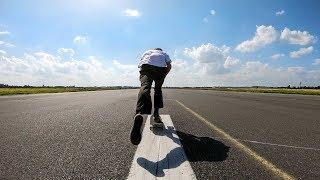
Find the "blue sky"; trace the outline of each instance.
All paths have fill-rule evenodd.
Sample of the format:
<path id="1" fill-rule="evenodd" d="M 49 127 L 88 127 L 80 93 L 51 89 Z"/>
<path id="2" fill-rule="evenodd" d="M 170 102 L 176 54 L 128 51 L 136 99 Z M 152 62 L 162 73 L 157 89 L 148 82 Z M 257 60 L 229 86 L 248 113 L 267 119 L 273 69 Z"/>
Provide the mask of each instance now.
<path id="1" fill-rule="evenodd" d="M 320 85 L 320 59 L 318 38 L 320 33 L 320 1 L 299 1 L 287 0 L 262 1 L 244 0 L 240 1 L 222 0 L 158 1 L 110 1 L 94 0 L 44 1 L 32 0 L 23 2 L 12 0 L 1 0 L 0 5 L 0 66 L 2 83 L 14 84 L 51 85 L 139 85 L 137 65 L 140 54 L 151 48 L 162 47 L 172 57 L 174 69 L 165 83 L 170 86 L 241 86 L 256 85 L 285 86 L 289 84 L 296 85 L 301 81 L 306 85 Z"/>

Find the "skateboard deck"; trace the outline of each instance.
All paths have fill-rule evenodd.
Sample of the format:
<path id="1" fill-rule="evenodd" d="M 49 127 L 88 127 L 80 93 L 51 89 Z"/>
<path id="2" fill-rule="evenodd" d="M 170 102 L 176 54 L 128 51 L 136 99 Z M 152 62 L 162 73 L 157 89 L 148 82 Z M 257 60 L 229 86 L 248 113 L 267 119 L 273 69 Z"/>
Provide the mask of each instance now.
<path id="1" fill-rule="evenodd" d="M 150 120 L 150 130 L 159 129 L 160 130 L 164 129 L 164 124 L 162 123 L 158 123 L 154 122 L 153 117 L 151 117 Z"/>

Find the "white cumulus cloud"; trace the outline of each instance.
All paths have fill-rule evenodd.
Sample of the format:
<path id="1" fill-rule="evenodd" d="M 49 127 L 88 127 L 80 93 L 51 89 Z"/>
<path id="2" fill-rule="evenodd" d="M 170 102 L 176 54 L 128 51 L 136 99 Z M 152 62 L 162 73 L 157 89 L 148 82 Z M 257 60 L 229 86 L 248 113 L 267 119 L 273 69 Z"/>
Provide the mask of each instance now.
<path id="1" fill-rule="evenodd" d="M 289 67 L 287 68 L 288 72 L 293 73 L 302 73 L 305 69 L 305 68 L 300 66 L 296 66 L 294 67 Z"/>
<path id="2" fill-rule="evenodd" d="M 227 72 L 230 71 L 229 68 L 233 67 L 239 64 L 239 59 L 234 58 L 229 55 L 230 47 L 224 45 L 220 47 L 218 47 L 210 43 L 206 43 L 208 44 L 203 44 L 197 47 L 187 48 L 183 51 L 184 55 L 193 59 L 195 62 L 193 66 L 194 69 L 198 69 L 200 70 L 196 73 L 203 74 L 222 74 Z"/>
<path id="3" fill-rule="evenodd" d="M 58 51 L 59 54 L 63 56 L 66 56 L 64 55 L 71 57 L 73 57 L 75 55 L 75 51 L 73 49 L 69 48 L 59 48 Z"/>
<path id="4" fill-rule="evenodd" d="M 276 86 L 298 85 L 301 82 L 305 82 L 306 86 L 320 83 L 320 70 L 314 70 L 299 66 L 285 67 L 274 67 L 258 60 L 244 61 L 230 55 L 230 48 L 226 46 L 216 46 L 209 43 L 198 46 L 184 49 L 181 53 L 177 52 L 173 59 L 172 70 L 168 75 L 163 86 L 251 86 L 255 85 Z M 125 64 L 118 60 L 114 60 L 110 62 L 99 59 L 93 56 L 83 59 L 63 59 L 61 55 L 57 56 L 46 52 L 41 52 L 28 53 L 21 57 L 8 56 L 5 54 L 0 56 L 0 75 L 1 83 L 21 85 L 27 84 L 32 85 L 65 85 L 90 86 L 134 85 L 139 87 L 139 72 L 136 64 L 129 63 Z M 320 64 L 320 60 L 315 60 L 315 65 Z M 62 53 L 70 51 L 60 49 Z M 188 60 L 183 58 L 189 57 Z"/>
<path id="5" fill-rule="evenodd" d="M 15 45 L 7 42 L 1 41 L 0 42 L 0 46 L 9 47 L 15 47 Z"/>
<path id="6" fill-rule="evenodd" d="M 261 72 L 267 69 L 268 68 L 268 64 L 265 64 L 259 61 L 248 61 L 244 66 L 246 70 L 253 72 Z"/>
<path id="7" fill-rule="evenodd" d="M 290 57 L 293 58 L 299 58 L 304 55 L 310 54 L 313 50 L 313 47 L 311 46 L 306 48 L 301 48 L 297 51 L 290 52 Z"/>
<path id="8" fill-rule="evenodd" d="M 207 16 L 203 18 L 203 21 L 206 23 L 210 22 L 209 21 L 210 16 L 215 16 L 216 15 L 216 11 L 212 9 L 212 10 L 209 11 L 209 15 L 207 15 Z"/>
<path id="9" fill-rule="evenodd" d="M 225 61 L 224 66 L 225 68 L 229 68 L 237 65 L 240 63 L 240 60 L 236 58 L 233 58 L 231 57 L 229 55 Z"/>
<path id="10" fill-rule="evenodd" d="M 8 31 L 0 31 L 0 35 L 7 35 L 12 34 Z"/>
<path id="11" fill-rule="evenodd" d="M 285 56 L 285 54 L 281 54 L 277 53 L 279 54 L 275 54 L 270 57 L 273 61 L 274 60 L 280 59 L 280 58 Z"/>
<path id="12" fill-rule="evenodd" d="M 204 63 L 217 62 L 222 61 L 224 62 L 226 58 L 226 54 L 229 52 L 230 48 L 226 46 L 218 47 L 210 43 L 208 43 L 200 46 L 199 47 L 185 48 L 184 53 L 186 55 L 199 62 Z"/>
<path id="13" fill-rule="evenodd" d="M 114 73 L 116 74 L 114 78 L 119 85 L 138 85 L 139 70 L 137 65 L 135 64 L 124 64 L 117 60 L 113 60 L 112 63 L 112 67 L 114 67 Z"/>
<path id="14" fill-rule="evenodd" d="M 210 15 L 216 15 L 216 11 L 214 10 L 210 10 Z"/>
<path id="15" fill-rule="evenodd" d="M 193 62 L 195 63 L 189 63 L 183 60 L 178 60 L 177 62 L 173 60 L 173 70 L 169 74 L 165 81 L 165 86 L 252 86 L 256 85 L 265 86 L 277 86 L 298 85 L 301 81 L 307 84 L 312 85 L 319 82 L 320 78 L 320 70 L 309 70 L 302 67 L 288 67 L 284 68 L 280 67 L 273 67 L 258 60 L 245 62 L 234 67 L 233 69 L 222 74 L 218 72 L 207 71 L 211 64 Z"/>
<path id="16" fill-rule="evenodd" d="M 286 41 L 291 44 L 306 45 L 307 45 L 314 42 L 315 41 L 315 37 L 310 34 L 310 33 L 306 31 L 302 31 L 292 30 L 292 31 L 288 28 L 286 27 L 281 33 L 280 39 Z"/>
<path id="17" fill-rule="evenodd" d="M 134 9 L 127 9 L 123 11 L 123 15 L 125 16 L 134 17 L 140 17 L 141 15 L 141 14 L 138 10 Z"/>
<path id="18" fill-rule="evenodd" d="M 48 53 L 44 52 L 38 52 L 30 54 L 26 54 L 22 57 L 10 57 L 0 56 L 0 78 L 3 82 L 1 83 L 21 85 L 27 84 L 32 85 L 71 85 L 82 86 L 107 85 L 106 82 L 111 83 L 113 82 L 111 75 L 112 75 L 111 70 L 109 70 L 102 65 L 101 61 L 92 57 L 86 60 L 68 60 L 64 61 L 57 57 Z"/>
<path id="19" fill-rule="evenodd" d="M 2 55 L 7 54 L 7 52 L 3 50 L 0 50 L 0 54 L 4 54 Z"/>
<path id="20" fill-rule="evenodd" d="M 278 16 L 284 15 L 285 13 L 285 11 L 283 10 L 279 10 L 281 11 L 277 11 L 276 14 Z"/>
<path id="21" fill-rule="evenodd" d="M 127 64 L 123 64 L 121 63 L 117 60 L 113 60 L 112 63 L 117 69 L 128 72 L 128 71 L 135 72 L 133 71 L 138 71 L 137 67 L 138 67 L 137 65 Z"/>
<path id="22" fill-rule="evenodd" d="M 257 29 L 256 30 L 255 36 L 251 39 L 243 42 L 238 45 L 237 44 L 236 50 L 242 52 L 253 52 L 277 40 L 278 36 L 278 32 L 276 31 L 274 27 L 261 25 L 262 26 L 256 26 Z"/>
<path id="23" fill-rule="evenodd" d="M 252 86 L 256 85 L 267 86 L 276 86 L 299 85 L 299 82 L 304 82 L 309 85 L 319 84 L 320 78 L 320 70 L 307 69 L 303 67 L 296 66 L 288 67 L 275 67 L 258 60 L 240 60 L 235 57 L 231 57 L 229 53 L 229 48 L 225 47 L 218 47 L 208 43 L 196 47 L 186 48 L 182 54 L 193 59 L 193 61 L 189 61 L 188 59 L 184 59 L 177 52 L 172 63 L 172 72 L 169 73 L 165 81 L 164 86 L 241 86 Z M 277 55 L 282 57 L 282 54 Z"/>
<path id="24" fill-rule="evenodd" d="M 80 35 L 76 36 L 73 40 L 74 43 L 78 45 L 82 45 L 87 43 L 88 40 L 87 36 L 83 36 Z"/>
<path id="25" fill-rule="evenodd" d="M 315 59 L 313 65 L 320 65 L 320 57 L 319 59 Z"/>

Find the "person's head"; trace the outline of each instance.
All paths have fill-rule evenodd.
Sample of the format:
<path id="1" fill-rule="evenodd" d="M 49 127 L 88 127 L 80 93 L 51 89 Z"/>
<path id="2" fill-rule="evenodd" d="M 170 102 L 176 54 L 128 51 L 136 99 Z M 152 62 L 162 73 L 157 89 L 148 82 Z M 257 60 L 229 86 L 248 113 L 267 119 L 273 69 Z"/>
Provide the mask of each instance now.
<path id="1" fill-rule="evenodd" d="M 154 50 L 164 51 L 161 49 L 161 48 L 154 48 Z"/>

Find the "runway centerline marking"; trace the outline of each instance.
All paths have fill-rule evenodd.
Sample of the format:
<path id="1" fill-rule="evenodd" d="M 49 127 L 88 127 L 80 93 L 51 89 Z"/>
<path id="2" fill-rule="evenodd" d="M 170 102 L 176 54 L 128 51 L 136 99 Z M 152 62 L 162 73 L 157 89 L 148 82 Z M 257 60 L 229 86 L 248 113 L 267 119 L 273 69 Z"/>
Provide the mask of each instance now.
<path id="1" fill-rule="evenodd" d="M 188 111 L 195 116 L 213 130 L 219 133 L 223 137 L 238 148 L 239 149 L 252 158 L 261 165 L 267 170 L 271 172 L 275 175 L 283 179 L 295 179 L 294 177 L 267 160 L 248 147 L 237 140 L 220 128 L 213 124 L 205 118 L 200 115 L 179 101 L 175 99 L 174 99 L 176 102 Z"/>
<path id="2" fill-rule="evenodd" d="M 129 174 L 127 179 L 138 179 L 136 180 L 145 179 L 170 179 L 174 180 L 178 179 L 195 180 L 196 177 L 187 158 L 179 138 L 174 127 L 171 119 L 169 115 L 160 115 L 163 122 L 164 122 L 165 128 L 162 130 L 157 129 L 153 131 L 150 130 L 150 114 L 147 119 L 143 130 L 142 139 L 136 150 L 130 170 Z"/>

